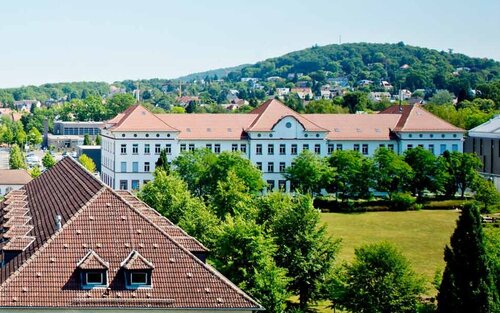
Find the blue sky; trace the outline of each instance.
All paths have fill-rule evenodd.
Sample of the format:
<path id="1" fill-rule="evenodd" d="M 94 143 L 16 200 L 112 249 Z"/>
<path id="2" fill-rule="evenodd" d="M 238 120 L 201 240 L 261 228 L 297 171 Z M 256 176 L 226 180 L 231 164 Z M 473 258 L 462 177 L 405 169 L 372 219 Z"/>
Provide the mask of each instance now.
<path id="1" fill-rule="evenodd" d="M 152 78 L 172 78 L 199 71 L 254 62 L 311 46 L 338 43 L 340 35 L 343 42 L 398 42 L 441 50 L 451 49 L 472 56 L 500 59 L 500 0 L 469 1 L 429 0 L 414 1 L 308 0 L 274 0 L 231 1 L 227 0 L 164 0 L 120 1 L 32 0 L 0 1 L 0 88 L 65 81 L 113 81 L 127 79 Z"/>

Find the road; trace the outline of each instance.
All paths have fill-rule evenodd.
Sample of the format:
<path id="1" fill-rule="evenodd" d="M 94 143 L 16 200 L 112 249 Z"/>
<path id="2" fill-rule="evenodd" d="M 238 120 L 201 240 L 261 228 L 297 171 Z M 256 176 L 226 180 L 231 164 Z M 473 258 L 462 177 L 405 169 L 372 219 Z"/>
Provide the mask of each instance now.
<path id="1" fill-rule="evenodd" d="M 9 169 L 9 165 L 8 161 L 9 157 L 9 150 L 6 148 L 0 148 L 0 169 Z"/>

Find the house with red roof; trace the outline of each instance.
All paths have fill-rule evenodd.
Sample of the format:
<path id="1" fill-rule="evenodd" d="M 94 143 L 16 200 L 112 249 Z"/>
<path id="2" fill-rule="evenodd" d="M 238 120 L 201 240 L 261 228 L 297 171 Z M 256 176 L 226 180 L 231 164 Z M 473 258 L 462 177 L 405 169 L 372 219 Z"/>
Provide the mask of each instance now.
<path id="1" fill-rule="evenodd" d="M 148 311 L 193 313 L 198 312 L 253 312 L 264 310 L 259 304 L 212 267 L 204 262 L 208 250 L 201 243 L 127 191 L 115 191 L 95 177 L 71 157 L 67 157 L 19 190 L 11 191 L 0 204 L 0 220 L 2 228 L 0 282 L 0 310 L 6 312 L 137 312 Z"/>
<path id="2" fill-rule="evenodd" d="M 356 150 L 367 156 L 371 156 L 378 147 L 386 147 L 400 154 L 413 147 L 421 146 L 437 155 L 447 150 L 454 151 L 462 151 L 463 130 L 452 125 L 431 114 L 419 105 L 393 106 L 378 114 L 299 114 L 275 99 L 267 101 L 249 113 L 235 114 L 153 114 L 140 105 L 133 106 L 106 123 L 101 132 L 102 138 L 102 180 L 112 188 L 125 190 L 136 189 L 153 177 L 154 165 L 157 160 L 161 150 L 165 149 L 170 162 L 184 151 L 190 151 L 200 148 L 206 148 L 216 153 L 224 151 L 238 151 L 252 161 L 261 171 L 270 189 L 276 188 L 291 189 L 290 183 L 284 177 L 285 169 L 291 165 L 295 157 L 303 150 L 310 150 L 319 155 L 326 156 L 337 150 Z"/>

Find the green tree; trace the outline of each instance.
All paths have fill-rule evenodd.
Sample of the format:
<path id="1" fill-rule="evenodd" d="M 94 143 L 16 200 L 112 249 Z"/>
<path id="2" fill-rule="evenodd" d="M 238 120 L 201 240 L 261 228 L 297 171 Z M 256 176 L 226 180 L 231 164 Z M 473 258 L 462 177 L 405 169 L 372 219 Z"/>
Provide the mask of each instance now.
<path id="1" fill-rule="evenodd" d="M 83 145 L 91 145 L 91 143 L 90 136 L 87 134 L 85 134 L 84 137 Z"/>
<path id="2" fill-rule="evenodd" d="M 444 90 L 438 90 L 429 100 L 429 102 L 433 104 L 440 105 L 452 104 L 453 102 L 454 95 L 449 92 L 450 91 Z"/>
<path id="3" fill-rule="evenodd" d="M 373 162 L 365 157 L 357 151 L 347 150 L 337 150 L 332 154 L 328 160 L 331 168 L 333 168 L 334 174 L 331 183 L 328 187 L 329 191 L 336 193 L 338 199 L 340 193 L 340 196 L 344 201 L 351 198 L 360 198 L 367 197 L 370 193 L 370 189 L 373 185 Z"/>
<path id="4" fill-rule="evenodd" d="M 447 184 L 448 188 L 454 191 L 459 190 L 461 191 L 461 197 L 464 198 L 464 194 L 467 188 L 472 187 L 479 177 L 479 170 L 482 166 L 482 162 L 480 160 L 474 153 L 463 153 L 454 151 L 454 152 L 445 151 L 442 157 L 445 162 L 445 170 L 448 174 L 448 180 Z"/>
<path id="5" fill-rule="evenodd" d="M 500 228 L 496 227 L 484 227 L 485 241 L 485 248 L 487 255 L 488 265 L 492 273 L 497 292 L 500 291 Z M 496 309 L 500 309 L 500 297 L 498 297 L 496 303 L 494 304 Z"/>
<path id="6" fill-rule="evenodd" d="M 374 177 L 375 185 L 378 191 L 387 192 L 391 200 L 393 192 L 401 192 L 404 188 L 413 177 L 413 172 L 410 166 L 399 156 L 391 150 L 384 148 L 380 148 L 375 151 L 374 158 Z"/>
<path id="7" fill-rule="evenodd" d="M 328 162 L 323 158 L 308 150 L 304 150 L 300 155 L 295 158 L 292 166 L 286 169 L 286 171 L 284 175 L 287 180 L 290 180 L 291 184 L 301 192 L 313 194 L 319 193 L 321 189 L 327 186 L 333 174 L 332 169 L 328 166 Z"/>
<path id="8" fill-rule="evenodd" d="M 463 207 L 462 213 L 457 222 L 457 226 L 450 240 L 450 246 L 447 245 L 444 252 L 444 257 L 446 264 L 441 285 L 437 296 L 439 313 L 462 313 L 470 312 L 487 313 L 491 312 L 491 304 L 498 296 L 497 290 L 492 285 L 492 277 L 488 267 L 484 243 L 484 236 L 481 223 L 481 219 L 477 207 L 469 204 Z"/>
<path id="9" fill-rule="evenodd" d="M 489 212 L 489 206 L 500 205 L 500 193 L 496 189 L 496 188 L 492 182 L 481 177 L 478 177 L 475 183 L 475 187 L 476 191 L 475 195 L 475 199 L 478 203 L 482 205 L 482 212 Z"/>
<path id="10" fill-rule="evenodd" d="M 186 183 L 175 173 L 168 173 L 160 167 L 154 172 L 154 180 L 146 184 L 138 194 L 139 198 L 176 224 L 181 220 L 187 210 L 193 210 L 194 207 L 205 206 L 202 200 L 193 196 L 188 189 Z"/>
<path id="11" fill-rule="evenodd" d="M 25 130 L 24 132 L 23 124 L 19 121 L 18 121 L 13 124 L 13 134 L 15 143 L 17 143 L 20 147 L 24 147 L 25 143 L 26 145 L 27 136 Z"/>
<path id="12" fill-rule="evenodd" d="M 266 235 L 262 228 L 253 221 L 240 216 L 233 217 L 229 216 L 221 226 L 221 229 L 217 238 L 217 243 L 212 251 L 214 256 L 213 260 L 215 267 L 224 275 L 231 278 L 231 281 L 244 290 L 248 290 L 253 296 L 257 298 L 265 308 L 271 312 L 283 312 L 289 295 L 287 291 L 287 287 L 289 280 L 286 276 L 286 270 L 277 266 L 273 258 L 276 252 L 277 247 L 270 236 Z"/>
<path id="13" fill-rule="evenodd" d="M 411 191 L 418 199 L 422 199 L 424 190 L 435 191 L 440 190 L 442 186 L 440 183 L 441 181 L 439 177 L 440 174 L 437 159 L 433 153 L 421 147 L 416 147 L 405 151 L 404 157 L 404 161 L 412 168 L 414 175 L 409 185 Z"/>
<path id="14" fill-rule="evenodd" d="M 89 172 L 94 173 L 96 169 L 96 166 L 93 160 L 85 154 L 82 154 L 78 159 L 82 166 L 86 168 Z"/>
<path id="15" fill-rule="evenodd" d="M 212 206 L 217 216 L 222 219 L 228 214 L 233 215 L 242 215 L 249 212 L 252 217 L 253 215 L 253 200 L 252 193 L 250 193 L 248 187 L 240 177 L 232 170 L 227 173 L 227 176 L 221 179 L 217 182 L 217 186 L 213 193 L 209 195 L 209 202 Z"/>
<path id="16" fill-rule="evenodd" d="M 161 150 L 159 157 L 155 164 L 155 168 L 160 169 L 164 171 L 168 174 L 170 173 L 170 166 L 168 162 L 167 153 L 166 149 L 162 149 L 164 150 Z"/>
<path id="17" fill-rule="evenodd" d="M 339 241 L 333 239 L 327 235 L 326 225 L 320 226 L 320 216 L 318 211 L 313 207 L 311 197 L 302 195 L 298 195 L 291 201 L 292 205 L 281 209 L 270 229 L 278 248 L 274 256 L 279 267 L 287 268 L 291 282 L 288 287 L 290 291 L 298 294 L 301 309 L 306 309 L 311 300 L 320 298 L 320 292 L 332 270 L 333 263 L 339 247 Z"/>
<path id="18" fill-rule="evenodd" d="M 356 92 L 350 92 L 344 95 L 343 98 L 343 106 L 348 108 L 350 113 L 356 113 L 357 111 L 361 111 L 365 110 L 368 104 L 368 98 L 366 93 L 358 91 L 354 91 Z"/>
<path id="19" fill-rule="evenodd" d="M 353 312 L 382 313 L 386 312 L 397 313 L 404 313 L 417 312 L 418 297 L 424 290 L 424 280 L 415 274 L 408 261 L 397 248 L 388 243 L 377 243 L 363 246 L 355 249 L 355 256 L 352 263 L 344 267 L 330 288 L 330 297 L 334 307 L 338 307 Z"/>
<path id="20" fill-rule="evenodd" d="M 21 150 L 17 144 L 13 144 L 10 149 L 9 162 L 10 169 L 26 169 L 27 167 L 24 156 Z"/>
<path id="21" fill-rule="evenodd" d="M 53 156 L 48 152 L 47 152 L 42 159 L 42 165 L 47 169 L 49 169 L 54 166 L 56 162 Z"/>
<path id="22" fill-rule="evenodd" d="M 33 145 L 38 145 L 42 143 L 43 139 L 42 134 L 35 128 L 31 128 L 29 132 L 28 133 L 28 142 Z"/>
<path id="23" fill-rule="evenodd" d="M 96 135 L 95 140 L 95 145 L 100 146 L 101 144 L 101 137 L 100 135 Z"/>
<path id="24" fill-rule="evenodd" d="M 32 178 L 36 178 L 42 174 L 41 170 L 40 170 L 39 166 L 37 166 L 33 167 L 30 171 L 30 174 Z"/>

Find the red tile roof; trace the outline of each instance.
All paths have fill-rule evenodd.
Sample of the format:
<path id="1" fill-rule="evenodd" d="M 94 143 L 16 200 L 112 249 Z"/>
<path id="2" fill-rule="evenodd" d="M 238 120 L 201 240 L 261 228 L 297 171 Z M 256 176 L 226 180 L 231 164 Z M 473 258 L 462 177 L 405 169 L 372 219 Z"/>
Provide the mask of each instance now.
<path id="1" fill-rule="evenodd" d="M 178 130 L 167 124 L 163 121 L 156 115 L 150 112 L 145 108 L 139 105 L 133 105 L 128 108 L 125 112 L 109 121 L 108 121 L 107 125 L 113 125 L 109 128 L 115 131 L 172 131 L 174 132 Z"/>
<path id="2" fill-rule="evenodd" d="M 401 105 L 403 106 L 396 105 L 392 106 L 381 112 L 378 114 L 394 114 L 400 117 L 398 123 L 394 129 L 394 131 L 412 132 L 464 132 L 466 131 L 447 122 L 427 111 L 417 104 L 412 105 Z"/>
<path id="3" fill-rule="evenodd" d="M 128 270 L 141 270 L 154 269 L 154 265 L 143 257 L 140 253 L 135 250 L 133 250 L 125 260 L 121 263 L 121 267 Z"/>
<path id="4" fill-rule="evenodd" d="M 249 113 L 257 114 L 256 118 L 247 130 L 250 131 L 271 131 L 276 123 L 286 116 L 292 116 L 304 127 L 306 131 L 327 131 L 326 129 L 309 120 L 309 119 L 291 109 L 276 99 L 272 99 L 264 102 L 263 104 Z"/>
<path id="5" fill-rule="evenodd" d="M 33 229 L 28 235 L 32 236 L 33 243 L 4 265 L 0 273 L 0 307 L 61 307 L 65 308 L 84 307 L 90 308 L 121 307 L 137 308 L 142 307 L 170 309 L 230 309 L 261 310 L 259 305 L 215 270 L 198 259 L 168 233 L 165 226 L 156 225 L 156 220 L 168 225 L 169 221 L 151 213 L 152 209 L 129 197 L 128 201 L 102 183 L 69 157 L 64 159 L 24 187 Z M 152 277 L 152 288 L 126 289 L 122 263 L 131 257 L 133 250 L 154 266 Z M 81 289 L 78 265 L 100 263 L 100 259 L 108 265 L 109 288 L 85 290 Z M 55 215 L 61 215 L 62 227 L 58 230 L 55 221 Z M 172 227 L 176 235 L 184 232 Z M 135 257 L 139 265 L 142 258 Z M 0 248 L 5 248 L 7 244 L 1 243 Z M 0 203 L 0 208 L 4 207 L 5 203 Z M 0 215 L 7 213 L 1 209 Z"/>
<path id="6" fill-rule="evenodd" d="M 103 260 L 95 251 L 91 250 L 77 263 L 77 265 L 76 266 L 81 269 L 102 270 L 110 269 L 109 268 L 109 263 Z"/>
<path id="7" fill-rule="evenodd" d="M 0 170 L 0 185 L 23 185 L 27 183 L 32 180 L 32 178 L 26 170 L 18 169 L 14 169 L 16 170 Z"/>

